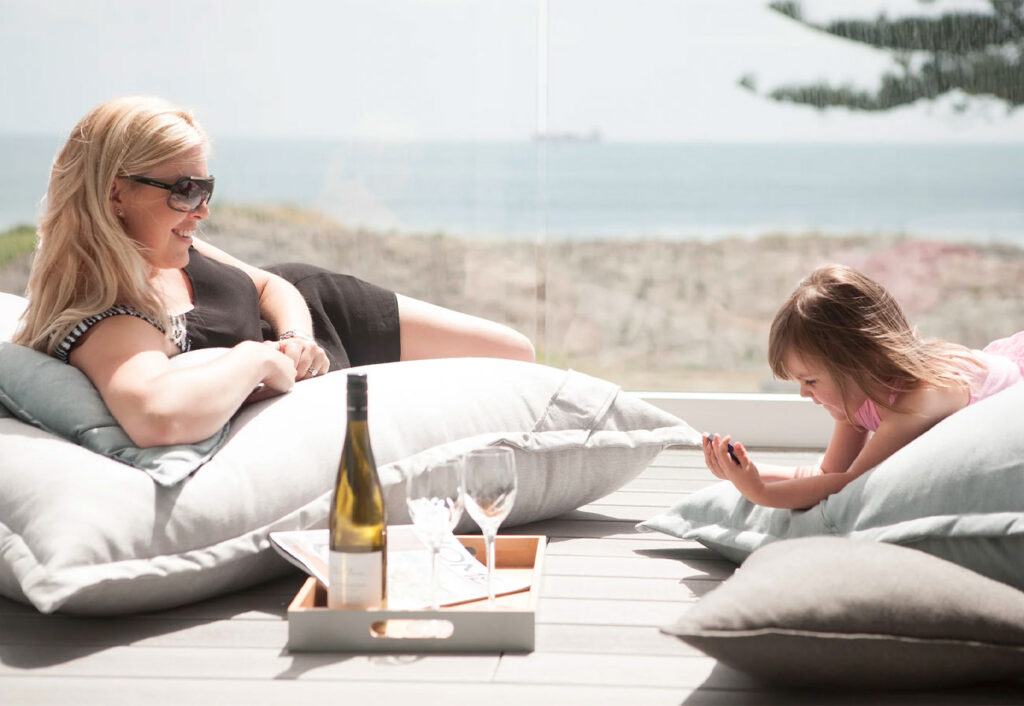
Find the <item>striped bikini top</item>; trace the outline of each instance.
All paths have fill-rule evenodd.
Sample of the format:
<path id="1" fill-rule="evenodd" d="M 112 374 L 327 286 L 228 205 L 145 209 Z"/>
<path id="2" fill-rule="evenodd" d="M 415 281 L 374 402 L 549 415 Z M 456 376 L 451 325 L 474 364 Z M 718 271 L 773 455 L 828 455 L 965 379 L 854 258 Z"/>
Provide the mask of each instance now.
<path id="1" fill-rule="evenodd" d="M 126 305 L 115 304 L 107 310 L 86 318 L 79 322 L 57 346 L 53 354 L 59 360 L 68 363 L 71 350 L 91 327 L 97 323 L 109 317 L 123 315 L 135 316 L 146 321 L 162 332 L 167 333 L 164 329 L 154 318 Z M 171 316 L 172 329 L 170 335 L 172 342 L 183 352 L 189 351 L 190 345 L 184 315 Z"/>

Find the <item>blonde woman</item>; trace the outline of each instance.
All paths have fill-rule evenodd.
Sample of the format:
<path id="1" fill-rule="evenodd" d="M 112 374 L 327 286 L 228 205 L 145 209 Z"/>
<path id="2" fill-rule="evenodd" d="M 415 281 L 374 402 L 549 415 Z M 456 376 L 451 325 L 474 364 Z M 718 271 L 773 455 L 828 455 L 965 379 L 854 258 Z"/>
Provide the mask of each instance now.
<path id="1" fill-rule="evenodd" d="M 527 338 L 505 326 L 405 297 L 354 278 L 298 263 L 263 270 L 240 261 L 196 237 L 199 224 L 209 216 L 215 181 L 207 166 L 208 139 L 191 112 L 156 98 L 126 97 L 105 102 L 88 113 L 75 127 L 53 166 L 27 293 L 30 302 L 16 342 L 51 354 L 81 369 L 95 385 L 108 408 L 136 444 L 143 446 L 189 443 L 214 434 L 245 402 L 288 391 L 297 382 L 340 367 L 429 357 L 484 356 L 533 360 L 533 347 Z M 230 352 L 210 363 L 174 370 L 169 358 L 188 349 L 227 346 Z"/>
<path id="2" fill-rule="evenodd" d="M 769 361 L 775 376 L 800 383 L 800 394 L 820 405 L 834 418 L 834 433 L 818 468 L 757 468 L 741 444 L 730 445 L 730 436 L 706 435 L 703 448 L 707 465 L 716 476 L 731 481 L 748 500 L 761 505 L 786 508 L 808 508 L 836 492 L 948 416 L 973 403 L 1021 381 L 1024 370 L 1024 332 L 996 341 L 977 352 L 945 341 L 922 341 L 911 327 L 898 303 L 881 285 L 853 268 L 830 264 L 814 271 L 801 283 L 777 313 L 770 330 Z"/>

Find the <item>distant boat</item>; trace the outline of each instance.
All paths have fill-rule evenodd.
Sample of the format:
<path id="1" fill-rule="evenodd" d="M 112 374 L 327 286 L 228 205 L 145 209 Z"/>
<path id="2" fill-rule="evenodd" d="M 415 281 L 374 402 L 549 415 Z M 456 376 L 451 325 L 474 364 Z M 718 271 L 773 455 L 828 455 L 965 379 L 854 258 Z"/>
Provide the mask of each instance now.
<path id="1" fill-rule="evenodd" d="M 565 132 L 553 132 L 535 133 L 533 137 L 534 141 L 555 142 L 584 142 L 597 143 L 602 141 L 603 137 L 599 129 L 593 129 L 587 133 Z"/>

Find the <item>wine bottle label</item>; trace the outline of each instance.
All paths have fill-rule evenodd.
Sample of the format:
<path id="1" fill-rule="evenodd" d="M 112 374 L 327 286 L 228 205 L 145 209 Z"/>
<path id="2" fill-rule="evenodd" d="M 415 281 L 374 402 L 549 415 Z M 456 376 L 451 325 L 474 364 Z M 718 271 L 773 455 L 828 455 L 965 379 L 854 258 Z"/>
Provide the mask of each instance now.
<path id="1" fill-rule="evenodd" d="M 383 594 L 383 552 L 353 553 L 330 551 L 328 573 L 328 607 L 336 609 L 376 609 L 381 607 Z"/>

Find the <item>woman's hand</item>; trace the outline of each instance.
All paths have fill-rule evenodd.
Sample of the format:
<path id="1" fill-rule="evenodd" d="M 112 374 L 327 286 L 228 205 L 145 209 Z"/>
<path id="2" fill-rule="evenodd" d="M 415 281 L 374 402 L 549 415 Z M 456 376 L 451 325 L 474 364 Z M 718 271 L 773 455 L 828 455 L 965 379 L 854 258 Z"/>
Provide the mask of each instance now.
<path id="1" fill-rule="evenodd" d="M 259 294 L 260 314 L 277 332 L 283 332 L 278 341 L 271 342 L 282 353 L 289 357 L 295 364 L 295 382 L 327 373 L 329 367 L 329 361 L 326 354 L 309 333 L 313 330 L 313 322 L 306 302 L 296 287 L 281 277 L 259 268 L 254 267 L 195 237 L 193 244 L 199 252 L 205 256 L 240 269 L 250 277 Z"/>
<path id="2" fill-rule="evenodd" d="M 298 335 L 293 336 L 269 343 L 274 346 L 282 353 L 292 360 L 295 366 L 295 380 L 309 379 L 328 372 L 330 363 L 326 353 L 313 339 Z"/>
<path id="3" fill-rule="evenodd" d="M 253 390 L 244 400 L 244 405 L 279 395 L 291 390 L 297 378 L 295 364 L 293 360 L 278 349 L 277 342 L 266 342 L 244 341 L 236 345 L 235 349 L 245 349 L 253 351 L 260 360 L 261 379 Z"/>
<path id="4" fill-rule="evenodd" d="M 723 438 L 716 434 L 704 436 L 703 449 L 707 466 L 716 477 L 732 482 L 739 492 L 752 502 L 759 503 L 765 489 L 765 484 L 757 468 L 740 442 L 734 443 L 731 455 L 729 448 L 731 437 L 727 436 Z M 737 459 L 732 458 L 733 453 Z"/>

